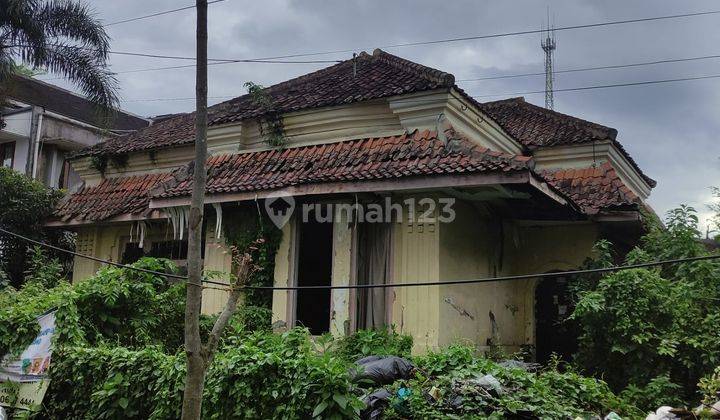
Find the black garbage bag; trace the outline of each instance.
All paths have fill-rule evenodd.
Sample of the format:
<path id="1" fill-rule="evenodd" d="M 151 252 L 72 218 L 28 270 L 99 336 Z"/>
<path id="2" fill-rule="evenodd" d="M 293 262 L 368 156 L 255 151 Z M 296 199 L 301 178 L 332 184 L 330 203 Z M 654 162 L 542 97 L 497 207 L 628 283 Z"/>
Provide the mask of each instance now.
<path id="1" fill-rule="evenodd" d="M 389 401 L 392 395 L 387 389 L 380 389 L 363 398 L 362 400 L 365 404 L 366 408 L 362 410 L 360 416 L 361 420 L 380 420 L 385 409 L 389 405 Z"/>
<path id="2" fill-rule="evenodd" d="M 409 361 L 400 357 L 392 356 L 380 358 L 376 356 L 370 356 L 357 361 L 358 368 L 353 374 L 353 382 L 369 381 L 376 385 L 383 385 L 390 384 L 400 379 L 410 379 L 415 366 Z"/>

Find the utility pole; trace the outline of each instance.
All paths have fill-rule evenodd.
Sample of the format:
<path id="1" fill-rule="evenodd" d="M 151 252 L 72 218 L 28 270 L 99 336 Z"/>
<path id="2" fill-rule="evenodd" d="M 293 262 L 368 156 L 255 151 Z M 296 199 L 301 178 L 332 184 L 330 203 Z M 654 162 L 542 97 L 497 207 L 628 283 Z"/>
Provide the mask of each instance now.
<path id="1" fill-rule="evenodd" d="M 545 32 L 545 39 L 541 40 L 541 46 L 545 54 L 545 107 L 550 110 L 554 109 L 553 84 L 554 80 L 553 63 L 554 50 L 556 49 L 556 43 L 554 30 L 551 25 L 549 15 L 549 8 L 548 10 L 548 26 Z"/>
<path id="2" fill-rule="evenodd" d="M 233 270 L 235 274 L 228 285 L 228 294 L 225 306 L 215 322 L 204 345 L 200 336 L 199 321 L 202 304 L 202 285 L 203 265 L 201 257 L 204 198 L 207 174 L 206 164 L 207 148 L 207 12 L 208 0 L 196 0 L 197 19 L 196 42 L 196 85 L 195 156 L 193 168 L 193 185 L 188 226 L 188 274 L 186 286 L 186 301 L 184 338 L 187 366 L 181 418 L 185 420 L 200 420 L 202 409 L 202 398 L 207 371 L 214 360 L 223 332 L 236 311 L 238 302 L 242 294 L 242 286 L 258 267 L 253 262 L 249 249 L 233 257 Z M 262 239 L 258 239 L 250 247 L 256 246 Z"/>
<path id="3" fill-rule="evenodd" d="M 202 278 L 203 266 L 201 258 L 201 239 L 206 178 L 207 132 L 207 0 L 196 0 L 196 77 L 195 156 L 193 170 L 193 185 L 188 226 L 188 254 L 187 259 L 188 275 L 186 287 L 185 334 L 184 342 L 187 361 L 187 369 L 182 410 L 182 420 L 200 420 L 202 400 L 206 370 L 206 360 L 200 335 L 199 320 L 202 303 Z"/>

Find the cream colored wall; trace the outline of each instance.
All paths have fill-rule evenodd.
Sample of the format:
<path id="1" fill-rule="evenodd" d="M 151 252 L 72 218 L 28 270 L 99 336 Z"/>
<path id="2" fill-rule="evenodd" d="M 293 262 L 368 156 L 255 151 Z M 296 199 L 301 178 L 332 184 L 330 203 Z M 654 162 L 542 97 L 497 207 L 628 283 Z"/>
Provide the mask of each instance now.
<path id="1" fill-rule="evenodd" d="M 492 311 L 498 324 L 506 326 L 501 337 L 501 343 L 505 345 L 515 345 L 518 341 L 514 316 L 508 311 L 507 306 L 518 306 L 516 284 L 500 283 L 487 283 L 483 284 L 449 285 L 440 287 L 438 304 L 440 324 L 443 325 L 439 339 L 439 345 L 444 346 L 457 342 L 470 342 L 482 348 L 493 334 L 489 314 Z M 500 254 L 497 247 L 500 242 L 500 230 L 495 222 L 482 216 L 474 206 L 466 202 L 456 201 L 455 206 L 456 217 L 454 222 L 440 224 L 440 272 L 443 281 L 473 279 L 491 277 L 498 274 Z"/>
<path id="2" fill-rule="evenodd" d="M 131 224 L 127 223 L 108 226 L 98 226 L 78 229 L 77 252 L 118 263 L 121 257 L 122 249 L 129 236 Z M 232 258 L 222 238 L 215 238 L 213 224 L 209 223 L 207 231 L 205 254 L 205 270 L 230 273 L 232 269 Z M 227 292 L 213 289 L 205 289 L 203 293 L 203 302 L 202 311 L 206 314 L 218 313 L 224 307 Z M 77 282 L 88 278 L 101 268 L 102 264 L 85 258 L 74 257 L 73 282 Z M 165 235 L 165 230 L 161 228 L 160 231 L 148 231 L 145 235 Z M 229 276 L 221 276 L 226 280 Z"/>
<path id="3" fill-rule="evenodd" d="M 415 221 L 410 223 L 408 209 L 405 208 L 403 223 L 395 224 L 393 240 L 394 244 L 393 259 L 393 283 L 406 283 L 422 281 L 436 281 L 440 279 L 439 255 L 439 229 L 437 223 L 422 223 L 418 221 L 419 212 L 414 216 Z M 417 353 L 438 347 L 441 324 L 438 315 L 439 286 L 425 286 L 423 287 L 407 287 L 395 288 L 392 293 L 393 298 L 392 309 L 392 323 L 399 332 L 411 335 L 414 341 L 413 352 Z"/>
<path id="4" fill-rule="evenodd" d="M 533 273 L 543 273 L 574 269 L 580 267 L 587 257 L 591 256 L 593 246 L 600 238 L 598 225 L 584 222 L 561 224 L 507 223 L 504 228 L 503 252 L 505 256 L 503 263 L 506 275 L 517 275 Z M 534 304 L 536 280 L 523 280 L 515 284 L 524 285 L 520 290 L 523 294 L 522 305 L 518 307 L 524 327 L 525 343 L 530 344 L 535 344 L 535 327 Z"/>
<path id="5" fill-rule="evenodd" d="M 593 245 L 598 238 L 597 225 L 586 223 L 552 224 L 506 223 L 502 227 L 500 219 L 485 216 L 469 203 L 457 201 L 454 206 L 457 214 L 454 222 L 440 225 L 440 277 L 444 280 L 460 280 L 518 274 L 540 273 L 578 268 L 591 253 Z M 493 336 L 489 312 L 493 313 L 497 328 L 496 337 L 502 349 L 507 352 L 519 351 L 523 345 L 531 345 L 535 343 L 534 298 L 536 280 L 516 280 L 510 281 L 463 285 L 440 286 L 438 318 L 441 326 L 438 343 L 441 347 L 459 341 L 471 342 L 483 351 Z"/>
<path id="6" fill-rule="evenodd" d="M 214 222 L 209 222 L 207 228 L 204 259 L 204 269 L 207 271 L 213 271 L 223 273 L 217 278 L 213 278 L 214 281 L 228 284 L 232 270 L 232 255 L 230 249 L 226 246 L 223 238 L 217 238 L 215 235 L 215 227 Z M 203 290 L 202 307 L 202 314 L 213 314 L 221 312 L 227 301 L 228 291 L 206 288 Z M 212 284 L 206 284 L 207 287 L 223 288 L 223 286 Z"/>

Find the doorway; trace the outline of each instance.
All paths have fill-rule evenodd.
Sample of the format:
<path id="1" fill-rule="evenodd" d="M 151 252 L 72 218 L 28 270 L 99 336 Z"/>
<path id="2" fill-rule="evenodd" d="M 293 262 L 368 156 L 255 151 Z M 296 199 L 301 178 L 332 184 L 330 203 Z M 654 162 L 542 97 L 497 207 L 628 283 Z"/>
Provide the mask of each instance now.
<path id="1" fill-rule="evenodd" d="M 319 223 L 312 213 L 306 222 L 299 222 L 297 286 L 331 286 L 332 268 L 333 234 L 333 225 L 331 221 Z M 307 327 L 312 335 L 320 335 L 329 331 L 330 322 L 331 290 L 323 287 L 323 289 L 309 289 L 297 291 L 296 309 L 296 325 Z"/>
<path id="2" fill-rule="evenodd" d="M 566 319 L 572 314 L 574 308 L 568 287 L 567 279 L 562 276 L 543 278 L 538 284 L 535 291 L 535 318 L 536 362 L 547 363 L 555 353 L 561 360 L 570 361 L 578 346 L 578 332 L 576 326 Z"/>
<path id="3" fill-rule="evenodd" d="M 388 223 L 360 223 L 357 227 L 357 285 L 377 285 L 390 283 L 391 267 L 392 225 Z M 385 329 L 389 321 L 390 300 L 388 296 L 390 289 L 379 287 L 377 288 L 361 288 L 356 290 L 355 296 L 356 320 L 355 329 Z"/>

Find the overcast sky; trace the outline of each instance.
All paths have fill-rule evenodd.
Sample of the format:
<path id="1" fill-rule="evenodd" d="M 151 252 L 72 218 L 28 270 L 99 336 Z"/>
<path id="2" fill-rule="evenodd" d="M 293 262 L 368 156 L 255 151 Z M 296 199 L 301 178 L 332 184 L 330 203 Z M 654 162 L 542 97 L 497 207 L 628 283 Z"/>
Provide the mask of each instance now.
<path id="1" fill-rule="evenodd" d="M 715 1 L 532 1 L 357 1 L 227 0 L 209 6 L 209 58 L 255 58 L 288 54 L 352 49 L 369 51 L 383 45 L 540 28 L 544 21 L 548 4 L 556 26 L 562 26 L 720 9 Z M 649 201 L 659 214 L 683 203 L 696 207 L 703 218 L 709 215 L 706 205 L 711 201 L 710 185 L 720 185 L 720 78 L 658 85 L 556 93 L 554 109 L 618 129 L 618 138 L 647 173 L 659 182 Z M 699 17 L 557 32 L 556 70 L 720 54 L 720 14 Z M 387 49 L 391 53 L 454 74 L 457 79 L 542 71 L 544 66 L 538 34 L 503 38 Z M 194 56 L 194 9 L 108 27 L 113 50 L 184 56 Z M 193 97 L 194 93 L 194 73 L 192 68 L 160 71 L 119 74 L 124 108 L 137 114 L 152 115 L 192 110 L 193 100 L 150 101 L 146 99 Z M 619 69 L 557 74 L 556 88 L 562 88 L 720 74 L 720 59 Z M 209 97 L 237 96 L 244 93 L 243 82 L 250 81 L 267 86 L 326 66 L 330 64 L 254 64 L 240 63 L 209 67 Z M 105 23 L 192 4 L 192 0 L 92 0 L 92 8 Z M 545 82 L 542 76 L 501 80 L 458 83 L 469 93 L 477 96 L 542 90 Z M 117 72 L 190 63 L 175 60 L 112 56 L 112 69 Z M 313 56 L 305 59 L 329 60 L 348 59 L 352 53 Z M 544 95 L 526 95 L 526 100 L 543 105 Z"/>

